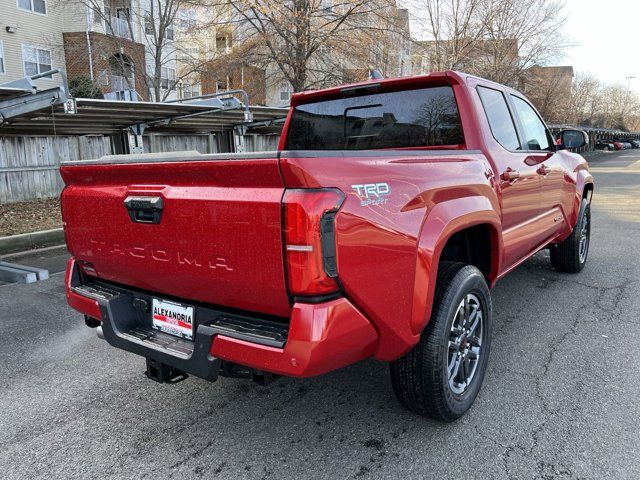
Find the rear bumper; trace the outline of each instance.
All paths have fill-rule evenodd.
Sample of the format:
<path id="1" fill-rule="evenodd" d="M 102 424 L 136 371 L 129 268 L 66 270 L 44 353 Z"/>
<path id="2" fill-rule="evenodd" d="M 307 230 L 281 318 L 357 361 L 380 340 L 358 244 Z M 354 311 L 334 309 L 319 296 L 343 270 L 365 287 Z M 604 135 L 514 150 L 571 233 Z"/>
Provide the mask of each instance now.
<path id="1" fill-rule="evenodd" d="M 150 318 L 134 308 L 134 300 L 151 298 L 145 293 L 119 286 L 92 293 L 85 286 L 73 259 L 67 264 L 66 293 L 68 304 L 83 314 L 101 321 L 104 338 L 113 346 L 163 363 L 189 374 L 210 380 L 216 380 L 222 360 L 259 370 L 294 377 L 308 377 L 322 374 L 373 356 L 378 340 L 377 333 L 373 326 L 347 298 L 341 298 L 318 304 L 295 303 L 289 324 L 283 329 L 280 342 L 242 332 L 221 328 L 219 319 L 248 318 L 202 306 L 196 307 L 196 334 L 193 342 L 158 334 L 150 329 Z"/>

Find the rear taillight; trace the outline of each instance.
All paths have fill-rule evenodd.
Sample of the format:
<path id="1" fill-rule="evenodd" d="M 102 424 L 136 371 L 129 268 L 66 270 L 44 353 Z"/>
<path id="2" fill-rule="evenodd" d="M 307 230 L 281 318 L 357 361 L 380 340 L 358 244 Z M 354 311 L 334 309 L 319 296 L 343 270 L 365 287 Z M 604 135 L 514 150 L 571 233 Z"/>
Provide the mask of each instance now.
<path id="1" fill-rule="evenodd" d="M 288 285 L 290 293 L 297 296 L 320 296 L 336 292 L 338 289 L 334 231 L 334 216 L 344 200 L 344 194 L 338 189 L 292 189 L 286 190 L 283 198 L 285 251 L 288 277 Z"/>
<path id="2" fill-rule="evenodd" d="M 68 186 L 64 186 L 60 196 L 60 204 L 61 216 L 62 220 L 63 232 L 68 251 L 73 254 L 72 246 L 71 246 L 67 222 L 67 218 L 65 214 L 65 202 L 63 199 L 64 193 L 67 187 Z"/>

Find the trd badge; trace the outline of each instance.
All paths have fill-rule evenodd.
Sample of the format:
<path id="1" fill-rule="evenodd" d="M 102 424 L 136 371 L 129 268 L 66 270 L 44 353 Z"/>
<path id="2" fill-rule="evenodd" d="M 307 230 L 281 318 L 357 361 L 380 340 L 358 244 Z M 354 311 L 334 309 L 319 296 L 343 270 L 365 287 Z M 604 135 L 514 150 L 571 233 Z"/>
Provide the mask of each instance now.
<path id="1" fill-rule="evenodd" d="M 350 186 L 356 193 L 360 199 L 362 206 L 375 205 L 382 205 L 387 203 L 391 190 L 389 184 L 382 182 L 384 183 L 358 184 Z"/>

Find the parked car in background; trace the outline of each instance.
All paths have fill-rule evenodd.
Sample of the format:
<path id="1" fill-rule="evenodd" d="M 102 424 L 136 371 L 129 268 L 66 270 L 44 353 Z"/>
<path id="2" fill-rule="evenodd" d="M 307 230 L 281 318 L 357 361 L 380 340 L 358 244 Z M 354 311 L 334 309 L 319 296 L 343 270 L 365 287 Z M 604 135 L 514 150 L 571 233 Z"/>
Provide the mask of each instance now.
<path id="1" fill-rule="evenodd" d="M 607 140 L 597 140 L 595 143 L 595 149 L 599 150 L 608 151 L 612 151 L 616 150 L 616 149 L 615 145 L 611 142 Z"/>
<path id="2" fill-rule="evenodd" d="M 616 139 L 616 141 L 621 143 L 622 144 L 624 149 L 628 149 L 639 148 L 634 142 L 638 142 L 633 140 L 621 138 L 622 139 Z"/>
<path id="3" fill-rule="evenodd" d="M 619 141 L 613 141 L 613 143 L 616 151 L 617 150 L 621 150 L 625 149 L 625 147 L 623 143 Z"/>
<path id="4" fill-rule="evenodd" d="M 634 148 L 640 148 L 640 140 L 631 140 L 631 144 L 632 144 Z"/>

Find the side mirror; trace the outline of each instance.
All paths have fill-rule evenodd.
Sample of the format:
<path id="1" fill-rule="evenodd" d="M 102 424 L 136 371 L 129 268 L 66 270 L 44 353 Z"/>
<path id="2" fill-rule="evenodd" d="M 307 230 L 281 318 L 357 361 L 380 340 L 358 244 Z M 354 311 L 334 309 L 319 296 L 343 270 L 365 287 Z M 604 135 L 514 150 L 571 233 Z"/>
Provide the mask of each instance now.
<path id="1" fill-rule="evenodd" d="M 559 137 L 560 143 L 561 148 L 568 149 L 573 149 L 582 147 L 588 144 L 589 140 L 588 134 L 586 132 L 579 130 L 562 130 Z"/>

